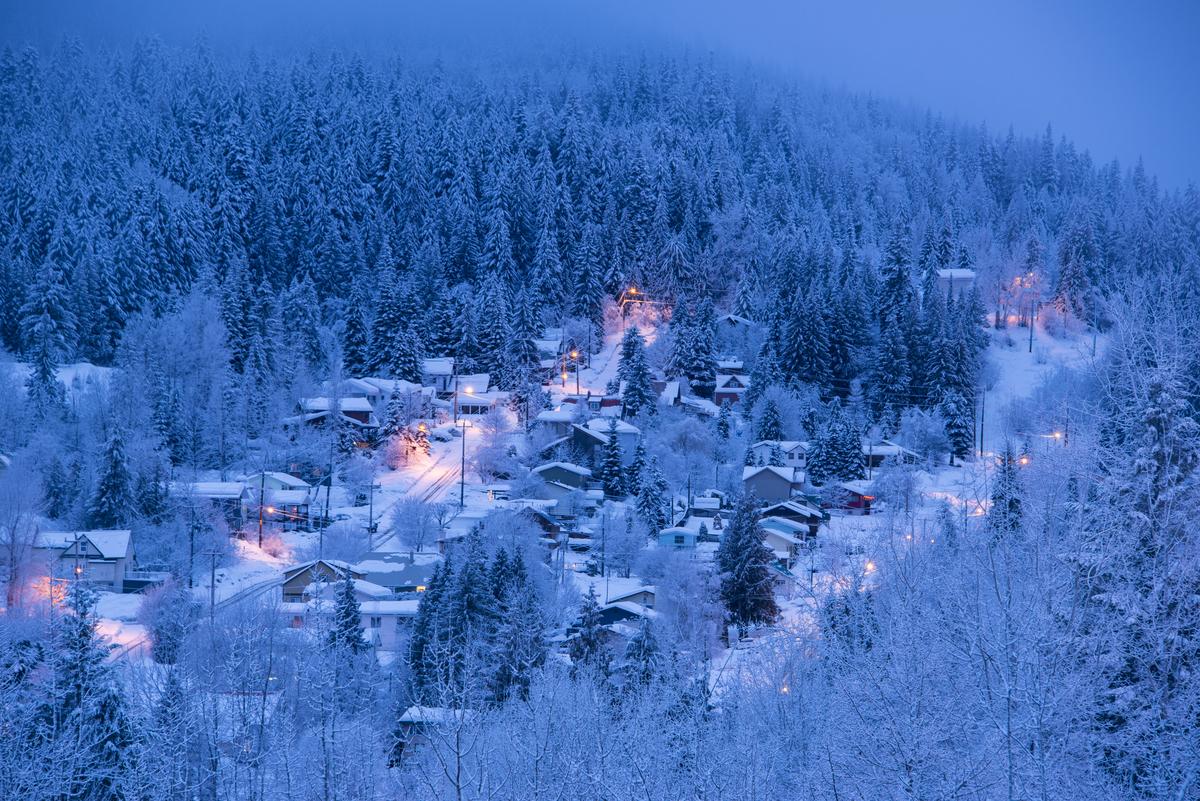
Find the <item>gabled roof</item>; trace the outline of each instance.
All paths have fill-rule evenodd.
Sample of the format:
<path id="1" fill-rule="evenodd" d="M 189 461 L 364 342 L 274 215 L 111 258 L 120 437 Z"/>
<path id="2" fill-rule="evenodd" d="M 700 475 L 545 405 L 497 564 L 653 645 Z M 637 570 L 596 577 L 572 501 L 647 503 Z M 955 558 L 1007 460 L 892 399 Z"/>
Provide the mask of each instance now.
<path id="1" fill-rule="evenodd" d="M 778 512 L 785 512 L 801 516 L 807 517 L 824 519 L 827 515 L 820 510 L 806 503 L 794 499 L 770 505 L 761 511 L 764 516 L 770 516 Z"/>
<path id="2" fill-rule="evenodd" d="M 754 327 L 758 326 L 754 321 L 739 315 L 730 313 L 722 315 L 717 318 L 717 322 L 725 323 L 736 326 L 740 325 Z"/>
<path id="3" fill-rule="evenodd" d="M 777 443 L 781 449 L 785 454 L 796 450 L 807 451 L 808 447 L 808 443 L 803 441 L 782 441 L 764 440 L 753 443 L 751 449 L 769 448 Z"/>
<path id="4" fill-rule="evenodd" d="M 965 268 L 944 268 L 938 270 L 938 276 L 942 278 L 953 279 L 975 279 L 976 273 L 974 270 Z"/>
<path id="5" fill-rule="evenodd" d="M 748 387 L 750 379 L 745 376 L 730 374 L 721 374 L 716 376 L 715 389 L 719 390 L 727 388 L 732 389 L 744 389 Z"/>
<path id="6" fill-rule="evenodd" d="M 268 504 L 283 506 L 300 506 L 308 504 L 310 499 L 307 489 L 302 489 L 272 490 L 268 489 L 265 493 L 265 499 Z"/>
<path id="7" fill-rule="evenodd" d="M 453 374 L 455 361 L 453 357 L 423 358 L 421 370 L 423 375 L 433 375 L 437 376 L 444 375 L 448 376 Z"/>
<path id="8" fill-rule="evenodd" d="M 572 422 L 575 418 L 575 412 L 573 411 L 558 409 L 548 409 L 540 412 L 536 415 L 535 420 L 539 422 L 555 423 L 566 422 Z"/>
<path id="9" fill-rule="evenodd" d="M 593 475 L 590 469 L 568 462 L 557 461 L 538 466 L 531 471 L 535 473 L 539 473 L 553 468 L 557 468 L 577 475 L 586 477 Z"/>
<path id="10" fill-rule="evenodd" d="M 587 420 L 586 427 L 594 433 L 598 433 L 607 435 L 611 424 L 615 422 L 615 428 L 618 434 L 640 434 L 640 430 L 635 426 L 625 421 L 617 419 L 595 417 Z"/>
<path id="11" fill-rule="evenodd" d="M 336 574 L 343 577 L 349 572 L 354 576 L 361 577 L 362 574 L 346 562 L 342 560 L 320 559 L 306 562 L 284 569 L 283 578 L 285 582 L 308 569 L 323 564 Z"/>
<path id="12" fill-rule="evenodd" d="M 176 497 L 182 497 L 193 496 L 197 498 L 215 500 L 236 500 L 241 497 L 246 488 L 242 482 L 186 482 L 184 483 L 171 483 L 170 488 L 170 494 Z"/>
<path id="13" fill-rule="evenodd" d="M 131 530 L 87 530 L 85 531 L 55 532 L 39 532 L 36 542 L 36 547 L 47 549 L 67 549 L 81 542 L 89 543 L 106 559 L 128 558 L 131 540 Z"/>
<path id="14" fill-rule="evenodd" d="M 279 482 L 285 486 L 294 489 L 308 489 L 311 485 L 307 482 L 290 474 L 279 471 L 265 471 L 261 473 L 255 473 L 248 475 L 243 479 L 243 483 L 248 487 L 252 487 L 258 482 L 254 481 L 261 475 Z"/>
<path id="15" fill-rule="evenodd" d="M 332 410 L 335 405 L 343 412 L 373 412 L 374 408 L 365 397 L 345 397 L 336 399 L 327 397 L 314 397 L 300 399 L 300 405 L 304 412 L 327 412 Z"/>
<path id="16" fill-rule="evenodd" d="M 795 473 L 793 468 L 766 465 L 762 466 L 745 466 L 743 469 L 743 476 L 742 480 L 745 481 L 766 471 L 769 471 L 791 483 L 795 481 Z"/>
<path id="17" fill-rule="evenodd" d="M 764 530 L 774 532 L 789 537 L 792 541 L 799 543 L 807 536 L 808 526 L 775 516 L 768 516 L 759 520 L 759 524 Z"/>

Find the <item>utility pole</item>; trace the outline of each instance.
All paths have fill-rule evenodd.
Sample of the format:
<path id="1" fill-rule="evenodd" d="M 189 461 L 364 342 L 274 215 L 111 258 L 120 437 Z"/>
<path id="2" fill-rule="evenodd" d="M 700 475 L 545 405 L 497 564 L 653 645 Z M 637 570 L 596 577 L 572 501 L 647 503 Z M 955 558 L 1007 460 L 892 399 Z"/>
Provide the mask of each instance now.
<path id="1" fill-rule="evenodd" d="M 319 536 L 318 559 L 323 558 L 323 541 L 325 528 L 329 525 L 330 498 L 333 478 L 334 441 L 332 437 L 330 441 L 329 466 L 327 480 L 328 481 L 325 505 L 323 525 L 319 526 Z"/>
<path id="2" fill-rule="evenodd" d="M 465 508 L 465 452 L 467 425 L 467 421 L 463 421 L 461 441 L 462 440 L 460 471 L 460 508 Z"/>
<path id="3" fill-rule="evenodd" d="M 214 547 L 207 552 L 210 557 L 210 593 L 209 618 L 211 627 L 214 621 L 215 611 L 215 570 L 218 553 Z"/>
<path id="4" fill-rule="evenodd" d="M 260 472 L 260 490 L 258 498 L 258 547 L 262 549 L 265 497 L 265 466 Z"/>
<path id="5" fill-rule="evenodd" d="M 1036 315 L 1036 301 L 1031 301 L 1028 324 L 1029 322 L 1029 339 L 1028 352 L 1032 353 L 1033 340 L 1034 336 L 1034 330 Z"/>

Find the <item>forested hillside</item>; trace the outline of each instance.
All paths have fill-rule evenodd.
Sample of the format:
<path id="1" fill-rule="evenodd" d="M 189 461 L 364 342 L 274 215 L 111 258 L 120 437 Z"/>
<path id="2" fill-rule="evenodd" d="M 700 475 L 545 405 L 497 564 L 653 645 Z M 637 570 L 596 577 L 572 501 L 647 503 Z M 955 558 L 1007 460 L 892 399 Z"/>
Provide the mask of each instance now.
<path id="1" fill-rule="evenodd" d="M 1200 191 L 1164 192 L 1143 169 L 1084 153 L 1050 127 L 1034 137 L 987 129 L 872 97 L 825 89 L 715 56 L 617 51 L 369 56 L 351 51 L 269 55 L 143 41 L 129 48 L 11 49 L 0 54 L 0 559 L 0 799 L 497 799 L 1196 799 L 1200 777 Z M 90 588 L 101 563 L 115 573 L 98 600 Z"/>

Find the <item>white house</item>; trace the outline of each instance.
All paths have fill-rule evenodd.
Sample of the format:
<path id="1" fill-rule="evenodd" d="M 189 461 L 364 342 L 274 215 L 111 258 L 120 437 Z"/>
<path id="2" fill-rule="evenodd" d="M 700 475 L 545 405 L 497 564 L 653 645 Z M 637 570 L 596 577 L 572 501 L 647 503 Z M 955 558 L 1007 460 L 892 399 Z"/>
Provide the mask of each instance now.
<path id="1" fill-rule="evenodd" d="M 784 467 L 804 468 L 806 464 L 806 459 L 808 443 L 801 441 L 781 441 L 766 440 L 753 443 L 750 448 L 756 462 L 760 461 L 764 464 L 768 464 L 773 446 L 778 446 L 783 456 Z"/>
<path id="2" fill-rule="evenodd" d="M 131 531 L 127 530 L 90 530 L 65 532 L 39 532 L 34 544 L 34 557 L 49 578 L 74 578 L 117 592 L 123 591 L 125 577 L 134 560 Z"/>
<path id="3" fill-rule="evenodd" d="M 418 599 L 396 599 L 388 588 L 360 579 L 354 579 L 354 592 L 360 606 L 360 622 L 366 639 L 377 651 L 396 652 L 402 647 L 406 628 L 416 616 L 419 604 Z M 305 596 L 310 600 L 284 602 L 280 607 L 292 628 L 302 628 L 312 624 L 316 618 L 334 614 L 336 596 L 341 586 L 339 582 L 319 582 L 306 587 Z"/>

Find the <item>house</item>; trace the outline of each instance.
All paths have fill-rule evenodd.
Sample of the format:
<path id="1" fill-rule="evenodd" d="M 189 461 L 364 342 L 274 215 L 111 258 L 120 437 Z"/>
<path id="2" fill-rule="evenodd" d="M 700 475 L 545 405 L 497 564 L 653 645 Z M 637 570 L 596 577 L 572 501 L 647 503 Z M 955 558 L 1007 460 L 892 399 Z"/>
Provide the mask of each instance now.
<path id="1" fill-rule="evenodd" d="M 794 492 L 800 489 L 802 481 L 794 468 L 764 465 L 766 466 L 747 466 L 743 468 L 743 490 L 747 494 L 769 503 L 776 503 L 790 499 Z"/>
<path id="2" fill-rule="evenodd" d="M 943 296 L 949 296 L 957 298 L 968 292 L 976 285 L 976 272 L 970 269 L 960 268 L 938 269 L 937 287 Z"/>
<path id="3" fill-rule="evenodd" d="M 870 515 L 875 498 L 871 488 L 871 482 L 863 480 L 841 482 L 833 486 L 828 493 L 829 499 L 825 504 L 826 508 L 838 509 L 849 514 L 862 515 Z"/>
<path id="4" fill-rule="evenodd" d="M 244 482 L 174 482 L 169 485 L 168 492 L 171 497 L 183 501 L 200 503 L 220 512 L 230 527 L 239 529 L 243 523 L 245 508 L 254 503 Z"/>
<path id="5" fill-rule="evenodd" d="M 309 588 L 314 585 L 335 583 L 344 579 L 347 575 L 356 580 L 364 578 L 364 574 L 342 560 L 319 559 L 290 567 L 284 571 L 282 585 L 282 599 L 285 603 L 292 602 L 305 602 L 311 599 Z"/>
<path id="6" fill-rule="evenodd" d="M 366 639 L 377 651 L 390 652 L 399 651 L 404 642 L 406 629 L 417 614 L 419 603 L 418 599 L 396 599 L 391 591 L 384 587 L 362 579 L 354 579 L 353 584 L 355 597 L 359 604 L 360 624 Z M 332 615 L 335 608 L 337 594 L 340 590 L 339 583 L 320 581 L 308 587 L 304 600 L 283 602 L 280 609 L 287 617 L 292 628 L 303 628 L 316 617 Z"/>
<path id="7" fill-rule="evenodd" d="M 366 397 L 346 397 L 340 398 L 322 397 L 302 398 L 299 403 L 299 410 L 303 415 L 316 414 L 323 414 L 328 415 L 336 411 L 353 423 L 363 427 L 378 427 L 378 422 L 374 413 L 374 407 Z"/>
<path id="8" fill-rule="evenodd" d="M 386 588 L 392 595 L 406 595 L 424 592 L 435 570 L 442 560 L 429 554 L 409 554 L 390 552 L 369 552 L 351 566 L 354 571 L 361 574 L 366 582 Z"/>
<path id="9" fill-rule="evenodd" d="M 798 498 L 769 505 L 760 511 L 760 517 L 774 517 L 798 523 L 808 528 L 808 536 L 813 538 L 817 535 L 820 525 L 828 519 L 828 514 Z"/>
<path id="10" fill-rule="evenodd" d="M 808 443 L 800 441 L 785 441 L 763 440 L 750 445 L 750 450 L 754 457 L 756 463 L 769 464 L 773 450 L 777 445 L 783 458 L 783 467 L 805 468 Z"/>
<path id="11" fill-rule="evenodd" d="M 749 384 L 750 379 L 746 376 L 734 374 L 717 374 L 712 401 L 719 406 L 725 403 L 735 405 L 740 401 Z"/>
<path id="12" fill-rule="evenodd" d="M 693 549 L 697 546 L 698 538 L 698 531 L 689 528 L 679 527 L 670 527 L 658 532 L 658 543 L 660 547 L 682 550 L 687 549 Z"/>
<path id="13" fill-rule="evenodd" d="M 572 444 L 589 459 L 599 458 L 596 451 L 607 444 L 610 427 L 615 426 L 622 458 L 622 463 L 627 465 L 632 462 L 635 449 L 640 437 L 640 429 L 627 422 L 613 418 L 592 418 L 583 425 L 573 424 L 571 428 Z"/>
<path id="14" fill-rule="evenodd" d="M 422 359 L 421 380 L 422 385 L 431 387 L 439 394 L 453 392 L 453 380 L 456 373 L 454 357 L 439 357 Z"/>
<path id="15" fill-rule="evenodd" d="M 361 448 L 368 448 L 379 427 L 378 419 L 370 402 L 365 398 L 342 398 L 316 397 L 301 399 L 298 405 L 298 413 L 285 418 L 281 421 L 285 428 L 295 428 L 301 425 L 317 428 L 321 428 L 331 421 L 337 421 L 355 432 L 355 445 Z"/>
<path id="16" fill-rule="evenodd" d="M 568 395 L 562 399 L 562 403 L 571 405 L 576 408 L 585 407 L 590 415 L 611 416 L 619 416 L 622 409 L 622 397 L 618 394 L 594 394 L 590 392 L 580 395 Z"/>
<path id="17" fill-rule="evenodd" d="M 390 757 L 391 761 L 401 759 L 405 750 L 429 742 L 429 737 L 436 729 L 444 727 L 448 728 L 468 724 L 474 719 L 475 713 L 471 710 L 466 710 L 442 707 L 410 706 L 399 716 L 397 736 Z"/>
<path id="18" fill-rule="evenodd" d="M 246 490 L 242 498 L 242 515 L 244 521 L 256 521 L 259 514 L 259 503 L 263 506 L 263 520 L 290 530 L 300 528 L 306 529 L 310 527 L 310 506 L 315 492 L 309 483 L 288 473 L 276 471 L 262 471 L 248 476 L 242 480 Z M 260 490 L 264 498 L 259 499 Z"/>
<path id="19" fill-rule="evenodd" d="M 566 437 L 570 435 L 572 426 L 577 418 L 577 409 L 565 409 L 560 407 L 559 409 L 549 409 L 539 412 L 534 419 L 535 425 L 550 431 L 554 437 Z"/>
<path id="20" fill-rule="evenodd" d="M 659 613 L 652 609 L 632 601 L 624 600 L 617 600 L 604 604 L 599 613 L 599 624 L 606 626 L 616 623 L 633 620 L 639 622 L 643 619 L 653 620 L 659 617 Z"/>
<path id="21" fill-rule="evenodd" d="M 864 439 L 862 450 L 864 462 L 869 469 L 876 469 L 881 466 L 884 461 L 890 458 L 908 464 L 914 464 L 918 462 L 919 454 L 892 441 L 884 439 L 877 442 L 868 439 Z"/>
<path id="22" fill-rule="evenodd" d="M 745 368 L 745 364 L 742 359 L 732 358 L 722 358 L 716 360 L 716 369 L 718 373 L 744 376 L 749 374 Z"/>
<path id="23" fill-rule="evenodd" d="M 652 585 L 647 585 L 631 590 L 615 594 L 608 598 L 608 603 L 627 602 L 633 603 L 648 609 L 654 609 L 656 597 L 656 586 Z"/>
<path id="24" fill-rule="evenodd" d="M 535 467 L 532 472 L 541 477 L 544 481 L 562 484 L 575 489 L 584 489 L 593 474 L 591 470 L 569 462 L 557 461 Z"/>
<path id="25" fill-rule="evenodd" d="M 34 543 L 34 558 L 50 578 L 74 578 L 118 593 L 123 591 L 126 576 L 134 562 L 134 556 L 131 532 L 127 530 L 89 530 L 65 532 L 39 532 Z"/>
<path id="26" fill-rule="evenodd" d="M 695 496 L 692 500 L 691 505 L 687 512 L 687 517 L 710 518 L 714 518 L 719 514 L 722 504 L 722 497 L 700 496 Z"/>
<path id="27" fill-rule="evenodd" d="M 793 521 L 781 518 L 768 516 L 760 519 L 759 525 L 764 534 L 764 542 L 773 552 L 777 561 L 782 567 L 790 569 L 794 563 L 801 549 L 805 544 L 808 533 L 807 526 Z"/>
<path id="28" fill-rule="evenodd" d="M 651 389 L 657 396 L 659 404 L 670 407 L 676 406 L 680 404 L 683 396 L 681 384 L 680 380 L 655 380 L 651 381 Z"/>

